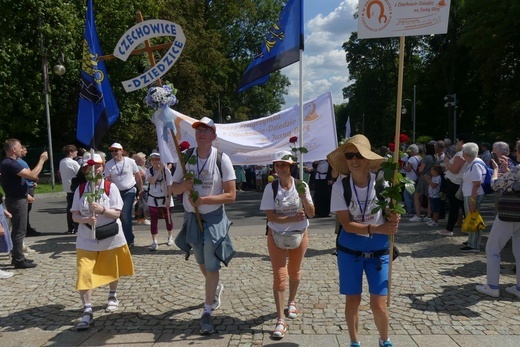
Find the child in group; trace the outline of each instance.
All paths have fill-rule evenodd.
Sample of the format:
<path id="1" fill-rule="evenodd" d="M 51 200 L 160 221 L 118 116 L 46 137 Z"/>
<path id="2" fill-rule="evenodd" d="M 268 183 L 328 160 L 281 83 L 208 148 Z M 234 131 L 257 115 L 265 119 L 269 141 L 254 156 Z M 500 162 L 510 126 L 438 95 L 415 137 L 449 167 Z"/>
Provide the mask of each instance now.
<path id="1" fill-rule="evenodd" d="M 257 166 L 255 171 L 256 183 L 256 187 L 257 191 L 263 191 L 263 183 L 264 178 L 265 170 L 263 166 L 259 165 L 260 166 Z"/>
<path id="2" fill-rule="evenodd" d="M 428 175 L 423 176 L 428 184 L 428 193 L 430 205 L 432 213 L 432 220 L 426 223 L 429 227 L 437 227 L 438 225 L 439 214 L 441 201 L 440 188 L 441 190 L 441 176 L 443 171 L 441 165 L 434 165 L 431 170 L 431 177 Z"/>

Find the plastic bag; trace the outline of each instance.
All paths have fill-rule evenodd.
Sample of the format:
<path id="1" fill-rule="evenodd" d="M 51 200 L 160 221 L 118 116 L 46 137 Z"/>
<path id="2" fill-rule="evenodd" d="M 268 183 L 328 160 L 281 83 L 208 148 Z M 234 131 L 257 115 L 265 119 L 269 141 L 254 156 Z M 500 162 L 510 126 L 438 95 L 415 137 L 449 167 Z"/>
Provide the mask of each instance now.
<path id="1" fill-rule="evenodd" d="M 461 227 L 462 231 L 467 233 L 471 232 L 475 232 L 486 229 L 486 226 L 482 217 L 478 211 L 476 211 L 468 214 L 464 220 L 464 221 Z"/>
<path id="2" fill-rule="evenodd" d="M 135 208 L 136 218 L 139 219 L 148 219 L 150 216 L 149 210 L 147 202 L 147 197 L 146 200 L 143 196 L 139 198 L 136 204 L 136 210 Z"/>

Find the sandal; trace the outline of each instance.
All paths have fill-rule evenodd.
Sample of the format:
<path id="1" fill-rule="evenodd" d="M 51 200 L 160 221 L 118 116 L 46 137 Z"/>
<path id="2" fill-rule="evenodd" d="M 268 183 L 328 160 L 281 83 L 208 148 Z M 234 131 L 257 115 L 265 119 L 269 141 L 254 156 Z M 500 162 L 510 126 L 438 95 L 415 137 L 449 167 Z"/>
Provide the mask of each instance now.
<path id="1" fill-rule="evenodd" d="M 294 301 L 290 301 L 289 304 L 287 312 L 287 317 L 293 319 L 297 318 L 298 316 L 298 310 Z"/>
<path id="2" fill-rule="evenodd" d="M 117 310 L 119 302 L 116 298 L 109 298 L 108 301 L 106 309 L 105 307 L 105 312 L 110 313 L 114 312 Z"/>
<path id="3" fill-rule="evenodd" d="M 272 337 L 278 339 L 282 339 L 285 335 L 287 328 L 287 327 L 286 323 L 284 319 L 278 319 L 276 324 L 275 329 L 272 334 Z"/>
<path id="4" fill-rule="evenodd" d="M 93 313 L 91 312 L 83 312 L 83 314 L 81 320 L 76 326 L 76 330 L 79 331 L 84 331 L 89 329 L 93 324 L 94 323 L 93 318 Z"/>

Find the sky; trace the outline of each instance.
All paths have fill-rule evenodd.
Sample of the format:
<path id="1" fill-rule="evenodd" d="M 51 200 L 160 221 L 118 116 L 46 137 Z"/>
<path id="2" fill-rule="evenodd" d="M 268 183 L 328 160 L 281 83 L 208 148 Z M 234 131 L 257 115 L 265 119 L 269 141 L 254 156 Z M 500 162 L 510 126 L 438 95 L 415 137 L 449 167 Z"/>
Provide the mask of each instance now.
<path id="1" fill-rule="evenodd" d="M 342 89 L 348 85 L 348 71 L 345 52 L 342 48 L 343 43 L 348 41 L 352 31 L 357 31 L 357 22 L 353 17 L 359 0 L 304 0 L 304 34 L 305 40 L 303 58 L 303 98 L 304 102 L 312 99 L 326 92 L 332 92 L 333 103 L 337 105 L 346 102 L 342 95 Z M 281 69 L 281 73 L 289 78 L 291 85 L 288 89 L 289 94 L 285 96 L 285 104 L 282 109 L 291 107 L 299 103 L 299 61 L 287 67 Z"/>

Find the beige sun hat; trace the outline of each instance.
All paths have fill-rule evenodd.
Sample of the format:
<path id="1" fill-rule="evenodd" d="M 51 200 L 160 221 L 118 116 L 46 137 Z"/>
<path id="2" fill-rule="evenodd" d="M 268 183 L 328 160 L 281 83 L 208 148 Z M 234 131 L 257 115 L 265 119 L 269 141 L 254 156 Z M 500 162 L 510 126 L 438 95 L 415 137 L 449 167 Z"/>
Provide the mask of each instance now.
<path id="1" fill-rule="evenodd" d="M 369 170 L 375 170 L 379 169 L 381 164 L 387 160 L 371 150 L 371 146 L 369 140 L 364 135 L 358 134 L 352 137 L 351 137 L 339 147 L 327 155 L 327 159 L 330 165 L 339 173 L 345 175 L 350 173 L 345 156 L 345 152 L 352 152 L 351 148 L 353 147 L 357 149 L 362 156 L 370 161 Z"/>

